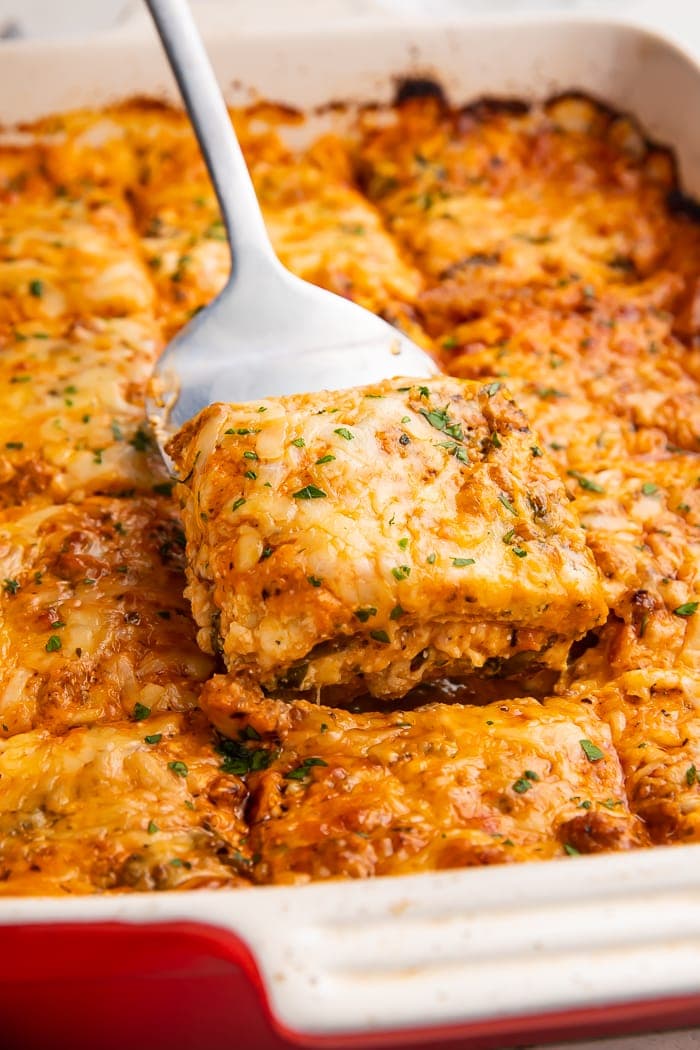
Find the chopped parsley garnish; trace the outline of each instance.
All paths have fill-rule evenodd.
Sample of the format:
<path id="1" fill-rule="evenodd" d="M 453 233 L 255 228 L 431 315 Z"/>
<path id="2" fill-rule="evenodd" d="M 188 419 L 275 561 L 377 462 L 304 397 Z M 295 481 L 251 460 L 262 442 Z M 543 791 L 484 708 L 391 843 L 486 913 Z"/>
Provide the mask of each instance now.
<path id="1" fill-rule="evenodd" d="M 540 388 L 536 391 L 541 400 L 553 399 L 555 398 L 560 399 L 567 398 L 569 395 L 552 387 L 543 387 L 545 388 Z"/>
<path id="2" fill-rule="evenodd" d="M 315 486 L 310 484 L 293 494 L 293 498 L 307 500 L 327 498 L 327 494 L 323 491 Z"/>
<path id="3" fill-rule="evenodd" d="M 455 567 L 465 567 L 476 563 L 474 558 L 454 557 L 452 559 L 452 565 Z"/>
<path id="4" fill-rule="evenodd" d="M 152 443 L 151 436 L 141 425 L 130 440 L 129 443 L 137 452 L 145 452 L 151 447 Z"/>
<path id="5" fill-rule="evenodd" d="M 489 398 L 493 397 L 501 388 L 503 384 L 499 381 L 496 381 L 489 384 L 484 388 L 484 392 L 488 395 Z"/>
<path id="6" fill-rule="evenodd" d="M 656 484 L 647 482 L 642 485 L 642 492 L 645 496 L 649 496 L 653 495 L 658 492 L 658 487 Z"/>
<path id="7" fill-rule="evenodd" d="M 111 425 L 112 434 L 115 441 L 123 441 L 123 433 L 119 424 L 116 420 L 112 420 Z"/>
<path id="8" fill-rule="evenodd" d="M 692 787 L 695 783 L 700 784 L 700 777 L 696 766 L 693 764 L 686 770 L 685 777 L 687 786 Z"/>
<path id="9" fill-rule="evenodd" d="M 504 493 L 499 493 L 498 499 L 505 508 L 511 513 L 516 516 L 518 516 L 518 511 Z"/>
<path id="10" fill-rule="evenodd" d="M 445 448 L 449 454 L 454 456 L 458 460 L 465 463 L 469 462 L 469 459 L 467 451 L 463 445 L 459 444 L 455 441 L 438 442 L 439 447 Z"/>
<path id="11" fill-rule="evenodd" d="M 374 607 L 366 607 L 355 610 L 354 615 L 360 622 L 364 623 L 368 621 L 370 617 L 377 615 L 377 609 Z"/>
<path id="12" fill-rule="evenodd" d="M 515 528 L 510 528 L 502 537 L 502 542 L 505 544 L 509 544 L 512 542 L 515 532 Z"/>
<path id="13" fill-rule="evenodd" d="M 604 758 L 604 753 L 598 746 L 587 739 L 581 739 L 579 742 L 582 749 L 590 762 L 595 762 Z"/>
<path id="14" fill-rule="evenodd" d="M 243 458 L 251 460 L 258 460 L 259 458 L 256 452 L 251 450 L 246 450 L 243 454 Z"/>
<path id="15" fill-rule="evenodd" d="M 66 623 L 59 619 L 52 622 L 51 625 L 52 628 L 59 629 L 65 627 Z"/>
<path id="16" fill-rule="evenodd" d="M 381 643 L 385 644 L 389 644 L 390 640 L 388 635 L 386 631 L 382 630 L 374 630 L 370 632 L 370 637 L 374 640 Z"/>
<path id="17" fill-rule="evenodd" d="M 352 432 L 347 428 L 343 427 L 339 427 L 334 430 L 334 433 L 338 435 L 348 441 L 353 440 L 354 436 Z"/>
<path id="18" fill-rule="evenodd" d="M 44 285 L 42 281 L 37 279 L 35 279 L 29 282 L 29 291 L 32 297 L 41 298 L 43 294 L 44 289 Z"/>
<path id="19" fill-rule="evenodd" d="M 458 441 L 462 441 L 464 437 L 461 424 L 450 420 L 446 405 L 445 408 L 432 410 L 420 409 L 420 413 L 428 422 L 433 427 L 439 431 L 447 434 Z"/>
<path id="20" fill-rule="evenodd" d="M 255 480 L 257 479 L 257 475 L 254 471 L 250 470 L 247 470 L 244 475 L 244 477 L 250 480 Z"/>
<path id="21" fill-rule="evenodd" d="M 150 820 L 146 830 L 149 835 L 155 834 L 159 830 L 158 827 L 153 820 Z"/>
<path id="22" fill-rule="evenodd" d="M 284 779 L 293 780 L 303 780 L 309 775 L 311 768 L 315 766 L 325 767 L 329 764 L 322 759 L 317 757 L 306 757 L 299 766 L 291 770 L 284 774 Z"/>
<path id="23" fill-rule="evenodd" d="M 154 493 L 165 496 L 171 496 L 173 491 L 174 483 L 172 482 L 163 482 L 152 485 L 152 490 Z"/>
<path id="24" fill-rule="evenodd" d="M 132 715 L 133 719 L 137 721 L 143 720 L 149 717 L 151 713 L 151 708 L 139 702 L 137 702 L 134 707 Z"/>
<path id="25" fill-rule="evenodd" d="M 291 444 L 295 446 L 300 448 L 305 447 L 305 441 L 303 437 L 297 437 L 291 441 Z"/>
<path id="26" fill-rule="evenodd" d="M 581 488 L 587 491 L 603 494 L 605 493 L 605 489 L 596 482 L 591 480 L 584 476 L 578 471 L 569 469 L 567 475 L 577 480 Z"/>
<path id="27" fill-rule="evenodd" d="M 699 603 L 697 601 L 684 603 L 673 610 L 675 615 L 683 617 L 689 617 L 695 614 L 698 608 Z"/>
<path id="28" fill-rule="evenodd" d="M 187 777 L 188 773 L 188 767 L 183 761 L 172 761 L 168 763 L 168 768 L 172 770 L 177 776 L 183 777 Z"/>
<path id="29" fill-rule="evenodd" d="M 398 581 L 404 580 L 410 575 L 411 571 L 411 566 L 402 565 L 392 568 L 391 572 L 394 578 Z"/>
<path id="30" fill-rule="evenodd" d="M 4 592 L 10 595 L 16 595 L 20 588 L 19 582 L 15 579 L 5 578 L 3 582 L 3 588 Z"/>
<path id="31" fill-rule="evenodd" d="M 232 511 L 235 511 L 244 505 L 247 501 L 245 497 L 240 497 L 236 499 L 232 505 Z"/>
<path id="32" fill-rule="evenodd" d="M 403 538 L 398 541 L 398 545 L 400 549 L 405 550 L 408 546 L 409 542 L 409 538 L 405 537 L 406 538 Z"/>
<path id="33" fill-rule="evenodd" d="M 524 794 L 533 788 L 533 784 L 532 779 L 525 774 L 512 784 L 512 790 L 519 794 Z"/>
<path id="34" fill-rule="evenodd" d="M 530 448 L 533 458 L 543 457 L 543 453 L 539 446 L 535 445 Z"/>
<path id="35" fill-rule="evenodd" d="M 5 448 L 15 450 L 20 450 L 24 448 L 24 443 L 20 441 L 9 441 L 5 443 Z"/>
<path id="36" fill-rule="evenodd" d="M 496 448 L 502 448 L 502 443 L 498 434 L 495 430 L 491 435 L 491 439 L 492 445 Z"/>
<path id="37" fill-rule="evenodd" d="M 322 583 L 322 579 L 313 575 L 307 576 L 307 580 L 313 588 L 317 588 L 321 587 Z"/>
<path id="38" fill-rule="evenodd" d="M 238 741 L 227 738 L 221 738 L 216 749 L 224 756 L 220 769 L 223 773 L 241 776 L 252 772 L 256 772 L 266 769 L 276 756 L 276 752 L 266 748 L 253 748 L 248 746 L 242 741 Z"/>
<path id="39" fill-rule="evenodd" d="M 431 565 L 435 564 L 437 555 L 434 553 L 432 553 L 427 556 L 426 561 L 427 563 Z"/>
<path id="40" fill-rule="evenodd" d="M 565 853 L 570 856 L 580 856 L 580 851 L 573 846 L 568 843 L 565 843 L 564 846 Z"/>
<path id="41" fill-rule="evenodd" d="M 15 384 L 31 382 L 32 376 L 25 373 L 13 375 L 10 379 L 10 383 Z"/>
<path id="42" fill-rule="evenodd" d="M 60 638 L 57 635 L 53 635 L 49 637 L 44 649 L 48 652 L 56 652 L 62 648 L 62 643 Z"/>
<path id="43" fill-rule="evenodd" d="M 315 465 L 322 465 L 330 462 L 335 460 L 337 458 L 331 454 L 327 454 L 316 460 Z"/>
<path id="44" fill-rule="evenodd" d="M 152 745 L 158 744 L 162 739 L 163 733 L 157 733 L 144 736 L 144 740 L 147 744 Z"/>
<path id="45" fill-rule="evenodd" d="M 401 606 L 397 604 L 390 612 L 390 620 L 394 621 L 399 619 L 405 614 L 405 610 Z"/>
<path id="46" fill-rule="evenodd" d="M 519 558 L 523 558 L 527 556 L 527 552 L 524 548 L 513 546 L 512 548 L 512 552 L 515 556 Z"/>

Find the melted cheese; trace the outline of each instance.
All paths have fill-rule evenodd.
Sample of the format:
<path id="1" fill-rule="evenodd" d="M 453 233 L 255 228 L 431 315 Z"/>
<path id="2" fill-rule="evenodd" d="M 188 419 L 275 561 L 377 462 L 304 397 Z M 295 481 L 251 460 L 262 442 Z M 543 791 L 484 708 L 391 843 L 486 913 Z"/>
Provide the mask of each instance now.
<path id="1" fill-rule="evenodd" d="M 258 678 L 265 687 L 311 689 L 339 685 L 381 696 L 400 696 L 426 677 L 453 675 L 522 658 L 562 668 L 570 643 L 606 617 L 595 568 L 577 521 L 568 513 L 566 496 L 558 477 L 517 408 L 497 382 L 486 386 L 441 378 L 418 383 L 400 379 L 330 394 L 299 395 L 259 404 L 209 406 L 174 438 L 168 449 L 186 482 L 183 514 L 188 542 L 189 590 L 203 648 L 221 650 L 230 670 Z"/>
<path id="2" fill-rule="evenodd" d="M 290 700 L 283 706 L 260 696 L 258 682 L 212 678 L 212 658 L 196 648 L 196 627 L 184 598 L 183 552 L 168 482 L 143 424 L 143 387 L 163 343 L 225 284 L 230 262 L 213 193 L 185 117 L 156 103 L 51 116 L 0 145 L 0 887 L 5 893 L 88 893 L 367 875 L 699 840 L 700 227 L 677 192 L 670 156 L 646 144 L 631 122 L 578 98 L 539 106 L 452 109 L 424 98 L 346 118 L 344 132 L 303 146 L 301 119 L 270 105 L 234 115 L 275 246 L 297 273 L 383 313 L 438 355 L 453 376 L 487 386 L 502 381 L 524 410 L 546 456 L 535 459 L 561 530 L 528 519 L 516 437 L 507 437 L 502 472 L 482 480 L 487 499 L 513 474 L 515 518 L 501 502 L 489 502 L 491 522 L 531 530 L 513 573 L 504 573 L 508 544 L 488 548 L 483 512 L 477 538 L 485 565 L 452 566 L 449 529 L 435 549 L 454 589 L 482 577 L 477 599 L 488 606 L 487 567 L 503 601 L 451 636 L 419 605 L 421 587 L 440 605 L 447 595 L 414 556 L 430 554 L 408 511 L 422 490 L 402 478 L 403 490 L 380 488 L 368 515 L 368 498 L 353 487 L 353 471 L 375 469 L 379 478 L 396 453 L 376 443 L 383 410 L 407 414 L 418 447 L 407 446 L 420 469 L 440 457 L 440 500 L 465 465 L 428 439 L 426 418 L 390 398 L 377 402 L 348 443 L 301 406 L 284 424 L 304 427 L 306 451 L 270 427 L 253 438 L 270 482 L 290 478 L 295 469 L 321 488 L 321 472 L 352 496 L 354 566 L 318 545 L 305 575 L 273 538 L 297 515 L 309 531 L 324 523 L 323 499 L 294 508 L 285 490 L 252 506 L 272 528 L 274 554 L 260 562 L 262 537 L 252 516 L 236 529 L 237 580 L 254 580 L 256 572 L 294 575 L 263 631 L 259 586 L 230 599 L 231 626 L 264 640 L 268 674 L 276 674 L 272 646 L 288 644 L 285 659 L 306 652 L 325 608 L 340 610 L 340 632 L 384 629 L 392 640 L 402 619 L 391 619 L 394 605 L 409 609 L 416 644 L 438 645 L 455 667 L 466 652 L 472 665 L 511 648 L 515 610 L 505 613 L 507 583 L 523 614 L 533 615 L 558 536 L 588 565 L 595 560 L 610 611 L 607 621 L 576 643 L 564 672 L 532 666 L 541 657 L 540 627 L 516 628 L 521 663 L 506 677 L 423 684 L 401 701 L 402 712 L 355 695 L 355 686 L 328 686 L 327 707 Z M 546 651 L 552 658 L 599 616 L 565 601 L 576 576 L 551 587 L 559 620 L 541 629 L 564 640 Z M 207 571 L 190 584 L 200 625 L 210 624 L 214 610 Z M 337 650 L 309 661 L 331 679 L 344 675 Z M 251 479 L 227 478 L 222 490 L 249 499 Z M 376 607 L 383 626 L 353 617 L 354 608 Z M 206 682 L 201 704 L 227 741 L 192 711 Z M 580 747 L 585 738 L 604 754 L 592 761 Z M 404 529 L 388 526 L 392 497 Z M 387 690 L 386 667 L 375 669 L 375 684 Z M 546 552 L 537 575 L 532 546 Z M 306 619 L 289 623 L 303 599 Z"/>

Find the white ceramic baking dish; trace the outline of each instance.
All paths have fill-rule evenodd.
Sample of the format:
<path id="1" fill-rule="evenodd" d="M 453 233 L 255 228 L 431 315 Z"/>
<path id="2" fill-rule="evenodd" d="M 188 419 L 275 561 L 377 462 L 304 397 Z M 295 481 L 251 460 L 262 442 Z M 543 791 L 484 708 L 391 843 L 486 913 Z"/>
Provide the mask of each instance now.
<path id="1" fill-rule="evenodd" d="M 230 1011 L 231 1041 L 217 1044 L 244 1048 L 295 1044 L 325 1046 L 436 1045 L 439 1038 L 479 1046 L 600 1029 L 700 1021 L 700 845 L 514 866 L 291 888 L 72 899 L 7 899 L 0 901 L 0 1006 L 5 1017 L 33 984 L 55 1007 L 66 991 L 50 996 L 58 978 L 124 980 L 136 965 L 123 940 L 145 925 L 157 941 L 159 931 L 184 943 L 202 923 L 213 955 L 243 974 L 251 1001 L 267 1000 L 265 1024 L 249 1020 L 256 1009 L 240 990 L 221 1009 Z M 436 76 L 456 103 L 484 95 L 542 97 L 571 88 L 581 89 L 637 116 L 650 136 L 675 148 L 686 190 L 700 194 L 700 67 L 677 47 L 645 30 L 609 22 L 565 19 L 472 20 L 456 24 L 389 24 L 322 31 L 235 31 L 222 6 L 207 41 L 219 75 L 233 102 L 249 91 L 303 108 L 334 100 L 389 100 L 401 74 Z M 143 26 L 82 43 L 12 43 L 0 49 L 0 114 L 6 123 L 80 105 L 96 105 L 134 94 L 176 96 L 150 27 Z M 170 1025 L 163 1011 L 147 1042 L 128 1045 L 154 1048 Z M 170 1047 L 214 1045 L 187 1042 L 182 1026 Z M 31 1021 L 19 1046 L 31 1046 Z M 103 1030 L 100 1046 L 114 1045 Z"/>

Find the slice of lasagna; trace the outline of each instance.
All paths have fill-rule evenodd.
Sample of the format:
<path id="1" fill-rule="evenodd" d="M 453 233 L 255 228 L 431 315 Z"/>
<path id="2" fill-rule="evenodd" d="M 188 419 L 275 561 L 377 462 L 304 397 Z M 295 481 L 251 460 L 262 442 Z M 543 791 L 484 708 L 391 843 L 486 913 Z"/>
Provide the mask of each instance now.
<path id="1" fill-rule="evenodd" d="M 246 809 L 254 882 L 291 883 L 345 876 L 359 878 L 627 849 L 647 843 L 644 825 L 628 808 L 620 762 L 612 744 L 610 729 L 588 705 L 570 700 L 521 698 L 480 706 L 432 703 L 413 710 L 356 713 L 301 701 L 291 704 L 268 698 L 235 695 L 237 685 L 225 676 L 214 676 L 204 687 L 201 706 L 227 737 L 221 744 L 233 769 L 246 769 L 251 796 Z"/>
<path id="2" fill-rule="evenodd" d="M 184 426 L 168 446 L 183 480 L 189 595 L 204 650 L 222 653 L 229 671 L 258 682 L 268 691 L 315 691 L 341 685 L 346 695 L 367 691 L 378 697 L 398 697 L 422 680 L 437 676 L 505 672 L 533 665 L 562 666 L 572 642 L 605 618 L 606 610 L 595 566 L 560 480 L 521 413 L 499 383 L 480 384 L 442 377 L 420 382 L 400 378 L 372 386 L 235 405 L 213 404 Z"/>

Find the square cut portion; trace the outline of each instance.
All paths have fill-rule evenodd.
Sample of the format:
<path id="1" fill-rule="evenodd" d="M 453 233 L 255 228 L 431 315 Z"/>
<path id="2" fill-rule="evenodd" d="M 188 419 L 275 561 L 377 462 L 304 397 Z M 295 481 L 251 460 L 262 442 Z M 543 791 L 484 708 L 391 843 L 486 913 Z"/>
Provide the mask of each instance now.
<path id="1" fill-rule="evenodd" d="M 200 698 L 204 712 L 228 738 L 223 744 L 231 768 L 251 770 L 246 782 L 251 794 L 246 807 L 254 882 L 290 883 L 343 876 L 359 878 L 527 860 L 631 848 L 648 844 L 644 824 L 628 810 L 624 780 L 609 728 L 588 705 L 574 700 L 518 698 L 482 706 L 432 702 L 417 709 L 358 713 L 301 701 L 289 703 L 238 689 L 238 684 L 222 674 L 207 681 Z"/>
<path id="2" fill-rule="evenodd" d="M 204 650 L 222 652 L 229 671 L 258 681 L 266 690 L 308 691 L 340 686 L 350 694 L 367 691 L 378 697 L 400 697 L 421 680 L 439 676 L 516 671 L 525 665 L 563 667 L 571 643 L 605 618 L 606 610 L 595 565 L 556 470 L 539 446 L 524 417 L 498 381 L 485 384 L 441 377 L 424 381 L 396 379 L 371 386 L 235 405 L 213 404 L 182 428 L 168 446 L 183 480 L 189 595 Z"/>

